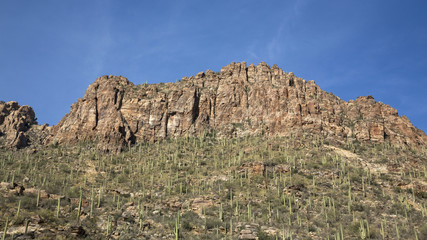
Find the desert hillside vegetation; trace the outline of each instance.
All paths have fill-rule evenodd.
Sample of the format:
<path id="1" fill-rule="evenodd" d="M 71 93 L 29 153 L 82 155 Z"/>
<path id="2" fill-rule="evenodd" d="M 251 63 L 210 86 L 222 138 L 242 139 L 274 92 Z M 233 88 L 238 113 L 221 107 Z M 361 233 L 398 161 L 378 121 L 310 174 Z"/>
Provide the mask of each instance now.
<path id="1" fill-rule="evenodd" d="M 374 144 L 355 141 L 341 142 L 330 142 L 314 137 L 286 137 L 266 138 L 262 136 L 252 136 L 228 139 L 205 134 L 199 138 L 182 137 L 135 144 L 119 154 L 106 154 L 96 149 L 97 142 L 83 141 L 75 145 L 62 145 L 52 144 L 47 147 L 13 150 L 0 146 L 0 239 L 65 239 L 76 238 L 101 239 L 352 239 L 427 239 L 427 148 L 398 148 L 388 143 Z"/>

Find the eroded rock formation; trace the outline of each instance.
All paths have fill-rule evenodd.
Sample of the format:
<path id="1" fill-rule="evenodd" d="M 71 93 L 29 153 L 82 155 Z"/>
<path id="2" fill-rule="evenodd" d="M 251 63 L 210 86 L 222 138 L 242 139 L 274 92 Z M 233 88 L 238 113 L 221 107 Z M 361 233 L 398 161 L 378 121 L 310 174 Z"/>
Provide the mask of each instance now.
<path id="1" fill-rule="evenodd" d="M 189 78 L 185 77 L 177 83 L 135 85 L 123 77 L 105 76 L 98 78 L 87 90 L 84 96 L 71 106 L 70 112 L 53 128 L 48 141 L 75 142 L 87 139 L 96 140 L 106 150 L 117 151 L 130 143 L 174 137 L 200 134 L 214 131 L 218 137 L 230 137 L 263 134 L 268 136 L 314 134 L 324 137 L 333 137 L 339 139 L 353 138 L 362 141 L 384 142 L 389 141 L 395 144 L 417 146 L 427 144 L 427 138 L 424 132 L 414 127 L 405 116 L 400 117 L 394 108 L 376 101 L 371 97 L 361 97 L 347 102 L 330 93 L 323 91 L 312 81 L 306 81 L 282 70 L 275 65 L 271 68 L 265 63 L 247 66 L 244 62 L 231 64 L 222 68 L 220 74 L 209 70 Z"/>
<path id="2" fill-rule="evenodd" d="M 27 132 L 33 124 L 37 124 L 35 117 L 35 114 L 32 108 L 28 106 L 20 106 L 16 101 L 6 102 L 0 102 L 0 137 L 6 137 L 6 145 L 12 147 L 17 148 L 21 148 L 27 146 L 29 142 L 29 138 Z"/>

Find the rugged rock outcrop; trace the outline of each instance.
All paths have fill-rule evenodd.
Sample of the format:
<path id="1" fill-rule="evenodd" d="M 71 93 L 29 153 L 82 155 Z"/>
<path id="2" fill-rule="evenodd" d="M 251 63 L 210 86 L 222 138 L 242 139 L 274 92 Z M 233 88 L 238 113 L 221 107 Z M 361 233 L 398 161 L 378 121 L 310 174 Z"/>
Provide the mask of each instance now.
<path id="1" fill-rule="evenodd" d="M 312 81 L 306 81 L 295 76 L 292 72 L 286 73 L 276 66 L 270 67 L 265 63 L 247 66 L 244 62 L 231 64 L 222 68 L 220 74 L 208 70 L 190 78 L 186 77 L 176 83 L 135 85 L 123 77 L 105 76 L 98 78 L 87 90 L 84 96 L 72 105 L 70 112 L 53 128 L 49 141 L 74 142 L 86 139 L 97 140 L 105 150 L 117 151 L 128 144 L 137 141 L 144 141 L 214 132 L 220 137 L 232 137 L 248 135 L 264 134 L 269 136 L 313 134 L 340 139 L 352 138 L 361 141 L 383 142 L 388 141 L 394 144 L 415 146 L 427 144 L 427 138 L 424 132 L 414 127 L 405 116 L 400 117 L 395 109 L 380 102 L 376 102 L 371 96 L 358 98 L 347 102 L 330 93 L 323 91 Z"/>
<path id="2" fill-rule="evenodd" d="M 35 117 L 35 114 L 32 108 L 28 106 L 20 106 L 16 101 L 6 102 L 0 102 L 0 137 L 5 137 L 6 145 L 11 147 L 20 148 L 27 146 L 29 142 L 29 138 L 27 132 L 33 124 L 37 124 Z"/>
<path id="3" fill-rule="evenodd" d="M 135 141 L 134 131 L 132 131 L 124 114 L 126 110 L 123 106 L 123 100 L 125 92 L 129 92 L 133 84 L 123 77 L 111 77 L 103 76 L 94 83 L 89 86 L 84 97 L 76 102 L 71 107 L 70 113 L 65 116 L 57 125 L 53 127 L 53 138 L 60 143 L 67 142 L 74 143 L 83 140 L 97 140 L 104 145 L 105 150 L 109 150 L 116 151 L 121 149 L 124 144 Z M 126 103 L 131 105 L 131 101 Z"/>

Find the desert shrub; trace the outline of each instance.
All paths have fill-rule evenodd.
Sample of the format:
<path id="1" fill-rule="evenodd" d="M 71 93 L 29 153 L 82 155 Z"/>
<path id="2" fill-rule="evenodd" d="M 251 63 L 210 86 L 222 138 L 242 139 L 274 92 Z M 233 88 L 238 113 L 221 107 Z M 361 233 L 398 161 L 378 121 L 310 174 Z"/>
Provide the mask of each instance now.
<path id="1" fill-rule="evenodd" d="M 36 196 L 30 196 L 26 197 L 22 197 L 21 202 L 21 208 L 28 210 L 32 210 L 36 209 L 37 199 L 36 201 Z"/>
<path id="2" fill-rule="evenodd" d="M 350 181 L 353 183 L 360 183 L 362 179 L 363 173 L 363 171 L 359 169 L 356 169 L 352 168 L 354 169 L 349 169 L 349 173 L 348 173 L 350 177 Z"/>
<path id="3" fill-rule="evenodd" d="M 351 223 L 347 229 L 348 229 L 349 233 L 351 233 L 353 235 L 359 236 L 360 230 L 360 223 L 358 221 L 354 221 L 356 222 Z"/>
<path id="4" fill-rule="evenodd" d="M 424 223 L 423 226 L 418 229 L 419 234 L 418 235 L 418 239 L 427 239 L 427 223 Z"/>
<path id="5" fill-rule="evenodd" d="M 404 212 L 404 206 L 402 206 L 402 204 L 398 202 L 393 203 L 390 207 L 390 214 L 398 214 L 402 215 L 406 214 Z"/>
<path id="6" fill-rule="evenodd" d="M 44 222 L 49 223 L 54 223 L 57 219 L 54 214 L 54 212 L 47 209 L 41 209 L 37 211 L 37 213 Z"/>
<path id="7" fill-rule="evenodd" d="M 70 198 L 76 198 L 80 196 L 80 187 L 76 186 L 73 186 L 65 190 L 65 195 Z"/>
<path id="8" fill-rule="evenodd" d="M 18 216 L 16 216 L 12 219 L 11 224 L 16 225 L 20 225 L 24 224 L 25 220 L 29 217 L 25 214 L 22 213 Z"/>
<path id="9" fill-rule="evenodd" d="M 61 193 L 62 185 L 62 180 L 58 178 L 53 178 L 55 179 L 50 179 L 50 180 L 47 185 L 46 183 L 45 190 L 45 191 L 51 194 L 59 194 Z"/>
<path id="10" fill-rule="evenodd" d="M 218 218 L 212 217 L 207 217 L 206 220 L 206 224 L 205 222 L 206 229 L 213 229 L 222 225 L 222 223 Z"/>
<path id="11" fill-rule="evenodd" d="M 182 224 L 182 229 L 184 229 L 186 231 L 191 231 L 193 228 L 193 224 L 192 226 L 191 222 L 187 221 L 183 221 Z"/>
<path id="12" fill-rule="evenodd" d="M 278 238 L 276 236 L 272 236 L 268 234 L 260 229 L 259 230 L 257 236 L 259 240 L 274 240 Z"/>
<path id="13" fill-rule="evenodd" d="M 308 227 L 308 231 L 311 232 L 316 232 L 316 227 L 313 225 L 311 223 Z"/>
<path id="14" fill-rule="evenodd" d="M 70 174 L 71 170 L 70 165 L 63 163 L 62 162 L 59 166 L 59 171 L 60 171 L 66 174 Z"/>
<path id="15" fill-rule="evenodd" d="M 187 231 L 191 231 L 192 230 L 194 226 L 200 226 L 203 222 L 203 221 L 199 216 L 199 215 L 192 211 L 188 211 L 184 213 L 183 213 L 181 217 L 182 224 L 182 228 Z"/>
<path id="16" fill-rule="evenodd" d="M 415 194 L 416 196 L 423 199 L 427 199 L 427 192 L 423 191 L 419 190 L 421 191 L 416 191 Z"/>

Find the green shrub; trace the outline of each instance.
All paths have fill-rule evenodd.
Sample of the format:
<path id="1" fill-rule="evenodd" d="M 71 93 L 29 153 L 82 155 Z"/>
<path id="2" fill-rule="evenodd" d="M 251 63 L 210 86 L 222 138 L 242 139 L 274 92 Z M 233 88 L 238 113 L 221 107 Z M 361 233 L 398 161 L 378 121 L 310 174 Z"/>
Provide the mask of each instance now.
<path id="1" fill-rule="evenodd" d="M 205 225 L 206 229 L 213 229 L 218 227 L 222 225 L 222 223 L 218 218 L 212 217 L 207 217 L 206 219 L 206 223 Z"/>
<path id="2" fill-rule="evenodd" d="M 265 232 L 260 229 L 259 230 L 257 234 L 258 239 L 261 240 L 273 240 L 277 239 L 277 236 L 271 236 Z"/>

